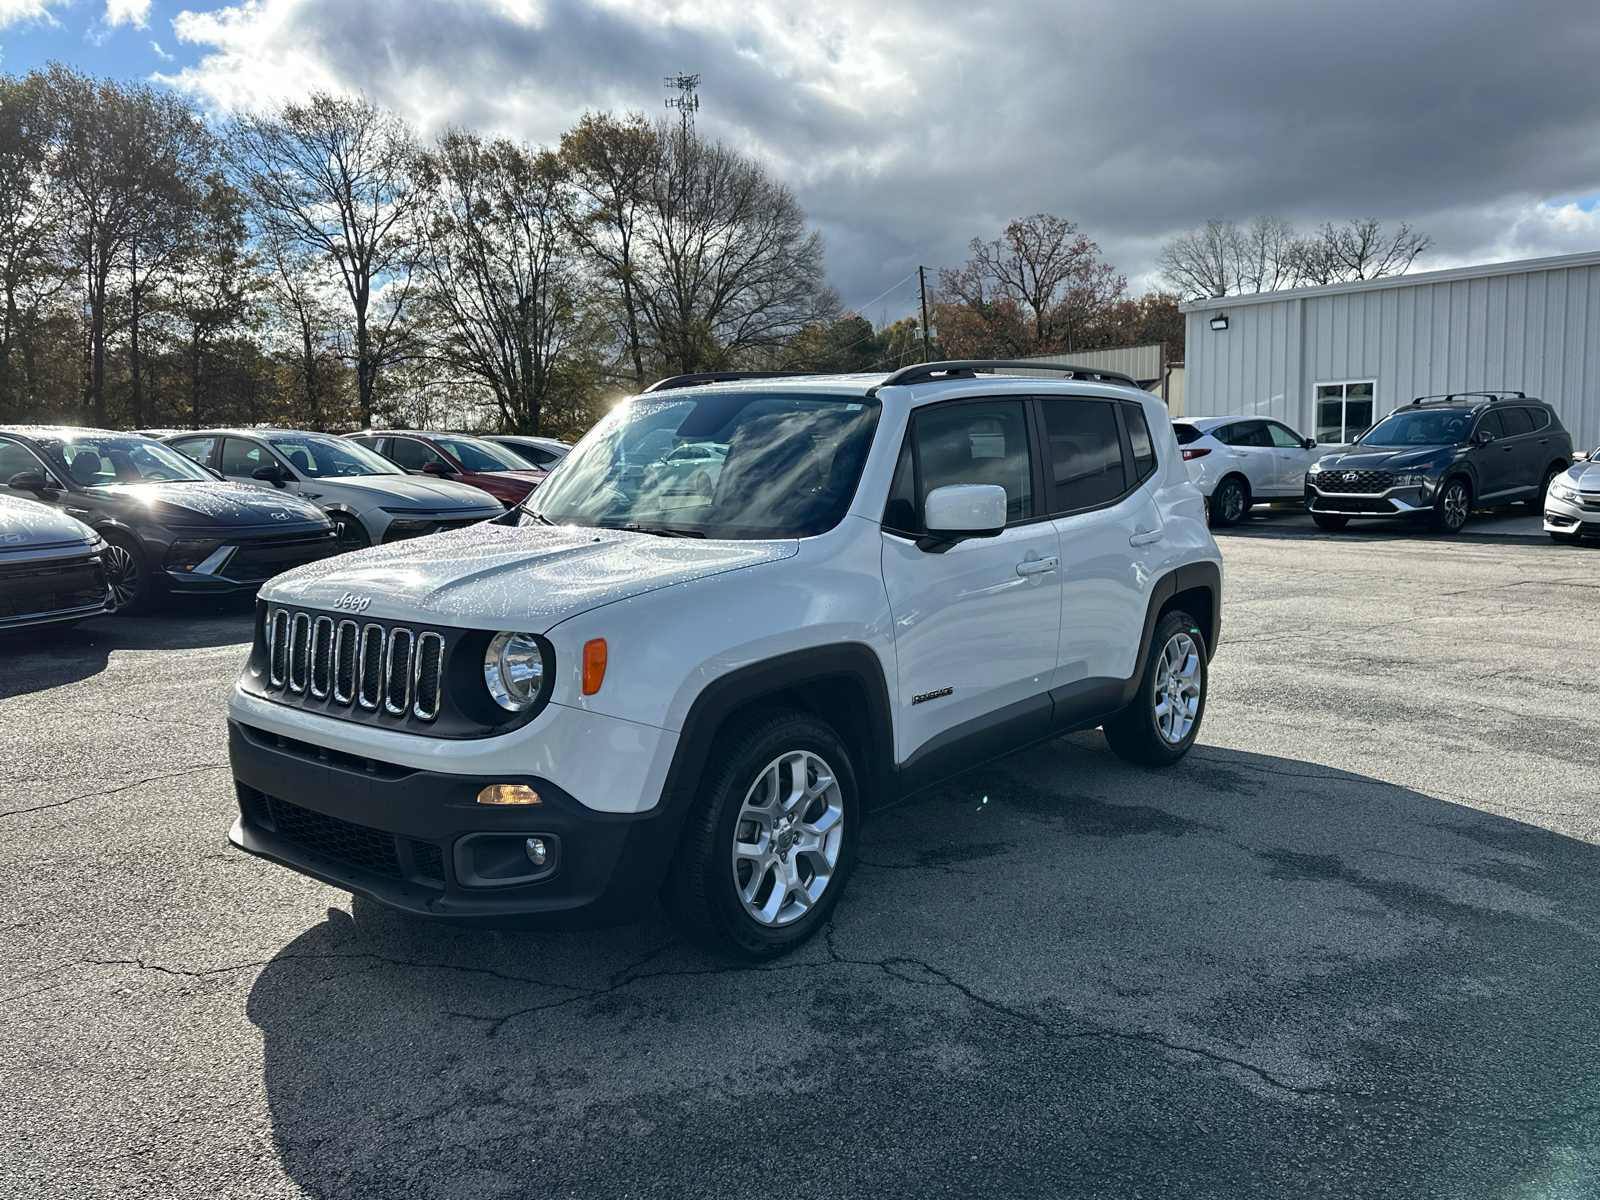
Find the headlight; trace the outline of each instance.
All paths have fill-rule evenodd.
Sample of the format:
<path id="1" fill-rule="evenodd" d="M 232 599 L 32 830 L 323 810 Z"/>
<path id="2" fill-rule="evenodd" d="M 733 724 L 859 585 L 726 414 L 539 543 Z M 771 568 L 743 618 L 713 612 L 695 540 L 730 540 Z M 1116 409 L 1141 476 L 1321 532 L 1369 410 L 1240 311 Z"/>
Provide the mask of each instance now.
<path id="1" fill-rule="evenodd" d="M 1394 485 L 1399 487 L 1422 486 L 1427 482 L 1427 476 L 1422 473 L 1401 473 L 1394 476 Z"/>
<path id="2" fill-rule="evenodd" d="M 168 570 L 193 571 L 210 557 L 223 543 L 217 539 L 178 539 L 171 544 L 164 560 L 164 565 Z"/>
<path id="3" fill-rule="evenodd" d="M 1548 497 L 1565 501 L 1576 501 L 1579 493 L 1569 484 L 1559 478 L 1551 481 L 1548 491 Z"/>
<path id="4" fill-rule="evenodd" d="M 485 654 L 484 677 L 489 692 L 502 708 L 511 712 L 523 712 L 540 699 L 551 680 L 553 664 L 547 662 L 541 639 L 526 633 L 500 632 L 490 640 Z"/>

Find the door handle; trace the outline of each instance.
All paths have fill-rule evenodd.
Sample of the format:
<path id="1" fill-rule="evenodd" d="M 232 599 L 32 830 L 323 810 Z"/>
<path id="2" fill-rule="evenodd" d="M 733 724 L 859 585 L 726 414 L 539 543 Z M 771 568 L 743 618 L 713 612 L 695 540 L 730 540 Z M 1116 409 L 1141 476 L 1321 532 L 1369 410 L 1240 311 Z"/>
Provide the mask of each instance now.
<path id="1" fill-rule="evenodd" d="M 1154 531 L 1138 531 L 1128 539 L 1131 547 L 1140 547 L 1154 543 L 1162 539 L 1165 531 L 1159 529 Z"/>
<path id="2" fill-rule="evenodd" d="M 1026 560 L 1017 564 L 1016 570 L 1017 576 L 1026 577 L 1045 573 L 1056 570 L 1058 564 L 1058 557 Z"/>

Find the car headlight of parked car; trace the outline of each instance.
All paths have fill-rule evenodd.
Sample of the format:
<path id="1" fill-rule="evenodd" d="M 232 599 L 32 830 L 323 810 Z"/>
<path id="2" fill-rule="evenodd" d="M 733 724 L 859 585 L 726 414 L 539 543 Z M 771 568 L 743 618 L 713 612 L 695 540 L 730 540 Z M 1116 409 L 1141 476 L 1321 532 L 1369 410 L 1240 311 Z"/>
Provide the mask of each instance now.
<path id="1" fill-rule="evenodd" d="M 1572 486 L 1558 478 L 1551 481 L 1548 491 L 1548 497 L 1564 501 L 1577 501 L 1578 493 Z"/>
<path id="2" fill-rule="evenodd" d="M 491 639 L 485 652 L 484 677 L 487 688 L 500 707 L 510 712 L 523 712 L 545 698 L 554 682 L 553 656 L 542 638 L 527 633 L 499 632 Z"/>
<path id="3" fill-rule="evenodd" d="M 1410 472 L 1412 473 L 1397 473 L 1394 478 L 1394 486 L 1402 487 L 1422 486 L 1429 480 L 1425 473 Z"/>

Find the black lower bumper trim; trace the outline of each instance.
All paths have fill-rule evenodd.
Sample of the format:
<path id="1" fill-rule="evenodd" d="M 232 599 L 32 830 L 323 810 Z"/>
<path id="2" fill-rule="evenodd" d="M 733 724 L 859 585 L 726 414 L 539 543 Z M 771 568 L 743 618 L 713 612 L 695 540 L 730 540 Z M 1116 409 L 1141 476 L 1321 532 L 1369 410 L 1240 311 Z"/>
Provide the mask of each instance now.
<path id="1" fill-rule="evenodd" d="M 648 914 L 676 846 L 682 814 L 661 806 L 641 814 L 611 814 L 588 809 L 549 781 L 530 776 L 467 776 L 386 766 L 364 771 L 347 762 L 313 757 L 314 747 L 230 721 L 230 756 L 242 812 L 229 837 L 239 848 L 379 903 L 429 919 L 488 928 L 579 929 L 631 923 Z M 561 847 L 559 870 L 536 882 L 496 887 L 467 887 L 457 875 L 453 845 L 473 833 L 545 838 Z M 541 794 L 538 806 L 492 808 L 475 804 L 476 795 L 488 783 L 525 782 Z"/>

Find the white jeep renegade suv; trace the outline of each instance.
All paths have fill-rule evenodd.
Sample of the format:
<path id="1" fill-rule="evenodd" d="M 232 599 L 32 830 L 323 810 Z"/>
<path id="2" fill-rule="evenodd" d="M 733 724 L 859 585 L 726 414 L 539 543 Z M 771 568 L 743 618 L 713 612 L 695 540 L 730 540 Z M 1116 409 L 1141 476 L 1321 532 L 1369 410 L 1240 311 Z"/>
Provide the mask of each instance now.
<path id="1" fill-rule="evenodd" d="M 635 921 L 659 895 L 681 927 L 706 945 L 756 959 L 783 953 L 815 933 L 847 884 L 863 815 L 967 768 L 1036 741 L 1099 725 L 1119 756 L 1156 767 L 1178 760 L 1197 737 L 1220 620 L 1220 557 L 1161 402 L 1123 378 L 1079 368 L 984 362 L 928 364 L 874 377 L 693 376 L 664 381 L 609 413 L 524 505 L 487 524 L 329 559 L 280 576 L 261 590 L 254 651 L 230 701 L 230 747 L 241 813 L 230 834 L 240 848 L 415 915 L 490 927 L 572 928 Z M 715 477 L 676 470 L 673 452 L 686 444 L 717 449 Z"/>

